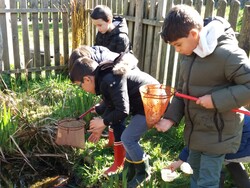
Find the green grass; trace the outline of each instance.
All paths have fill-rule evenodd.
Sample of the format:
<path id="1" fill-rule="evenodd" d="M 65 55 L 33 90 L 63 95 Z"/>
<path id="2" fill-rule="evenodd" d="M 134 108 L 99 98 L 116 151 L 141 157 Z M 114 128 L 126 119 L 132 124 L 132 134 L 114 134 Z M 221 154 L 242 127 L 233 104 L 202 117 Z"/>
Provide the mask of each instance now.
<path id="1" fill-rule="evenodd" d="M 174 128 L 167 133 L 160 133 L 153 129 L 149 130 L 143 137 L 141 141 L 141 144 L 147 154 L 150 155 L 150 162 L 152 169 L 152 179 L 145 185 L 149 186 L 151 183 L 153 187 L 164 187 L 168 186 L 173 187 L 179 187 L 182 183 L 184 188 L 188 185 L 189 179 L 183 173 L 176 181 L 172 183 L 166 183 L 161 180 L 160 170 L 167 165 L 167 162 L 172 161 L 177 157 L 179 152 L 183 148 L 182 130 L 182 126 L 177 129 Z M 96 145 L 89 143 L 86 144 L 86 149 L 81 151 L 79 156 L 79 160 L 75 163 L 74 167 L 77 177 L 82 177 L 79 187 L 84 187 L 88 185 L 94 186 L 97 185 L 101 187 L 106 187 L 111 184 L 112 186 L 116 177 L 107 179 L 102 176 L 104 169 L 109 167 L 113 162 L 113 156 L 112 149 L 108 148 L 102 148 L 105 144 L 106 140 L 101 138 L 101 141 Z M 119 187 L 119 184 L 116 186 Z"/>
<path id="2" fill-rule="evenodd" d="M 2 103 L 0 106 L 1 109 L 0 114 L 0 148 L 2 148 L 2 150 L 5 150 L 11 153 L 13 152 L 15 147 L 13 143 L 10 140 L 11 135 L 14 134 L 17 129 L 17 124 L 18 118 L 13 117 L 11 114 L 11 109 L 7 107 L 5 103 Z"/>
<path id="3" fill-rule="evenodd" d="M 22 182 L 28 187 L 37 183 L 41 183 L 43 179 L 59 175 L 64 175 L 70 178 L 68 185 L 70 187 L 121 187 L 121 183 L 125 186 L 126 182 L 119 182 L 117 176 L 107 179 L 102 175 L 105 168 L 108 168 L 113 162 L 113 151 L 109 148 L 103 148 L 107 140 L 103 138 L 96 144 L 86 142 L 86 147 L 84 150 L 71 148 L 66 146 L 56 146 L 54 142 L 56 127 L 55 122 L 70 117 L 77 117 L 91 107 L 99 98 L 84 92 L 77 87 L 72 85 L 68 79 L 61 76 L 44 79 L 30 81 L 22 80 L 16 82 L 13 80 L 7 84 L 10 89 L 7 93 L 1 92 L 0 103 L 5 110 L 1 113 L 0 120 L 1 136 L 4 131 L 5 136 L 1 137 L 1 151 L 7 161 L 12 163 L 2 163 L 0 167 L 1 171 L 0 186 L 6 187 L 17 186 Z M 150 164 L 152 168 L 152 179 L 143 186 L 145 187 L 179 188 L 189 187 L 189 177 L 178 170 L 181 174 L 179 178 L 169 183 L 162 181 L 160 172 L 169 162 L 175 160 L 184 145 L 182 132 L 184 125 L 183 123 L 177 128 L 173 128 L 165 133 L 160 133 L 153 129 L 149 130 L 143 137 L 140 142 L 144 150 L 150 157 Z M 64 155 L 67 154 L 67 158 L 46 157 L 48 158 L 36 157 L 32 154 L 60 154 Z M 226 187 L 232 187 L 232 181 L 227 173 Z M 24 162 L 20 149 L 26 155 L 30 155 L 28 162 Z M 10 138 L 10 135 L 16 142 L 20 150 L 17 150 Z M 84 120 L 88 123 L 93 116 L 89 114 Z M 34 173 L 29 164 L 35 169 L 39 169 L 39 173 Z M 88 132 L 85 136 L 87 141 L 89 135 Z M 249 165 L 245 164 L 249 173 Z M 17 126 L 14 130 L 11 125 Z M 18 121 L 18 125 L 13 123 Z M 7 124 L 10 128 L 5 128 Z M 12 148 L 11 152 L 8 148 Z"/>

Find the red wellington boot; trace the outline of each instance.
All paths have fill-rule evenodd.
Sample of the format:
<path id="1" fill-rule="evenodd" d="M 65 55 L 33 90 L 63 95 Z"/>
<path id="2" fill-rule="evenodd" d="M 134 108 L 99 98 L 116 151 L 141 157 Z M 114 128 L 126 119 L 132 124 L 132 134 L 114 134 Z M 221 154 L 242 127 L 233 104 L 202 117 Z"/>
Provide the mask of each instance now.
<path id="1" fill-rule="evenodd" d="M 109 128 L 108 135 L 108 143 L 103 147 L 105 148 L 109 147 L 113 147 L 114 145 L 114 136 L 113 129 L 111 128 Z"/>
<path id="2" fill-rule="evenodd" d="M 114 142 L 114 148 L 113 146 L 114 152 L 114 162 L 112 166 L 103 173 L 106 175 L 111 175 L 117 172 L 117 170 L 121 167 L 123 167 L 125 156 L 125 150 L 123 145 L 122 142 Z"/>

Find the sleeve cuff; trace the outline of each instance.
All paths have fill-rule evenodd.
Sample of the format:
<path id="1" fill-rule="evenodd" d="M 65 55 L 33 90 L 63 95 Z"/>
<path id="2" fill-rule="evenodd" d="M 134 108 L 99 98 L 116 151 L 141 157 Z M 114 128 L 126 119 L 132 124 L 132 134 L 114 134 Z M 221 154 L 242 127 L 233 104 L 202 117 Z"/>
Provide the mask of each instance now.
<path id="1" fill-rule="evenodd" d="M 109 126 L 110 124 L 110 123 L 107 119 L 103 119 L 103 122 L 105 126 Z"/>

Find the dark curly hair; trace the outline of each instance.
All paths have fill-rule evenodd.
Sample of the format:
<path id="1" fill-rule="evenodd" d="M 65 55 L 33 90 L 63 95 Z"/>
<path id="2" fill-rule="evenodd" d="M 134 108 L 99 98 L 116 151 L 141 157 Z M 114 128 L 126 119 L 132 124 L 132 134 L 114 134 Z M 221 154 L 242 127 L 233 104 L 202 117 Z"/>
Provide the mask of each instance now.
<path id="1" fill-rule="evenodd" d="M 184 37 L 188 37 L 190 30 L 195 28 L 199 30 L 201 30 L 203 25 L 203 20 L 199 13 L 193 8 L 190 6 L 182 4 L 183 5 L 177 5 L 172 8 L 165 18 L 162 28 L 161 35 L 162 39 L 167 43 L 170 43 Z"/>

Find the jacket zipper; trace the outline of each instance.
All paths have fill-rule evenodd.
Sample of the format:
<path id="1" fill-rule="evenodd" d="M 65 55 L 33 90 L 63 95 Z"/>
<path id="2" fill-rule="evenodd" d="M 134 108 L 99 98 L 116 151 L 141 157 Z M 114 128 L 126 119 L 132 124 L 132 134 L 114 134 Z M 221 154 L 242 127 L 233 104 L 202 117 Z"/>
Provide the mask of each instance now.
<path id="1" fill-rule="evenodd" d="M 218 132 L 218 139 L 220 143 L 222 140 L 222 131 L 224 128 L 224 123 L 221 117 L 221 114 L 219 114 L 216 112 L 214 116 L 214 120 L 216 127 L 216 128 Z M 188 140 L 188 144 L 187 144 L 189 148 L 191 136 L 193 131 L 194 125 L 191 118 L 188 106 L 189 106 L 190 101 L 188 99 L 187 102 L 187 114 L 189 119 L 191 123 L 191 129 Z M 187 87 L 187 95 L 189 95 L 189 87 L 190 75 L 192 67 L 196 57 L 196 54 L 195 54 L 191 63 L 188 74 Z M 219 125 L 219 124 L 221 124 L 220 128 Z M 217 121 L 221 121 L 220 123 Z M 218 116 L 220 117 L 217 117 Z"/>
<path id="2" fill-rule="evenodd" d="M 221 116 L 221 114 L 216 111 L 214 117 L 214 122 L 216 126 L 216 128 L 218 132 L 218 141 L 221 142 L 222 140 L 222 132 L 224 128 L 224 122 Z M 222 124 L 221 125 L 221 126 L 218 125 Z"/>

